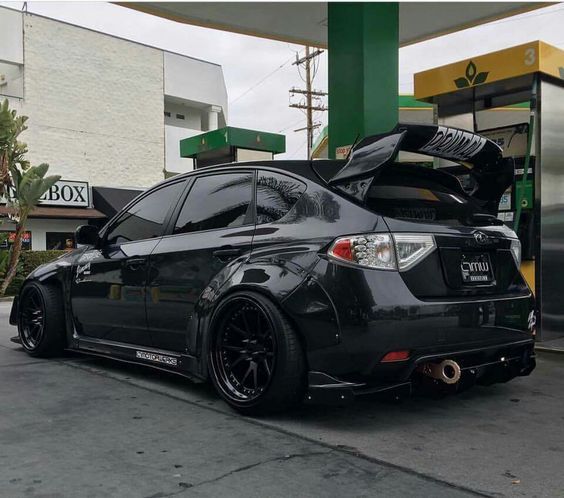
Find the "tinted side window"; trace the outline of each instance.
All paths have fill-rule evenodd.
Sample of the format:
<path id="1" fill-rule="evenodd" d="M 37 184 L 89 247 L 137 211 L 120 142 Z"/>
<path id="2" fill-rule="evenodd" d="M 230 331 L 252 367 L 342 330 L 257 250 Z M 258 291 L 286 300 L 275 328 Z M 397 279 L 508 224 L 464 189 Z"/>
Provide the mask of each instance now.
<path id="1" fill-rule="evenodd" d="M 238 227 L 244 225 L 252 196 L 253 174 L 249 173 L 230 173 L 200 177 L 196 179 L 181 210 L 174 229 L 174 234 L 230 227 Z"/>
<path id="2" fill-rule="evenodd" d="M 278 220 L 285 216 L 298 200 L 305 190 L 305 184 L 285 175 L 263 171 L 258 174 L 257 187 L 257 224 L 261 224 L 273 222 Z"/>
<path id="3" fill-rule="evenodd" d="M 185 184 L 184 182 L 177 182 L 158 189 L 148 194 L 128 209 L 121 217 L 117 224 L 112 227 L 107 237 L 108 244 L 118 244 L 126 242 L 153 238 L 161 235 L 166 216 L 173 202 L 175 203 Z"/>

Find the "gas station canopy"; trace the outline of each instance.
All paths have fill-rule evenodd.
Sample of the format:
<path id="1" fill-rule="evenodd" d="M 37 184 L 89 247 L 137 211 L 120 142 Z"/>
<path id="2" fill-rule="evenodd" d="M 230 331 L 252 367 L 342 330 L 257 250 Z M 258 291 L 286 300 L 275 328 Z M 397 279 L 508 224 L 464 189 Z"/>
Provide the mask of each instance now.
<path id="1" fill-rule="evenodd" d="M 418 73 L 414 75 L 415 98 L 421 101 L 438 104 L 449 114 L 457 114 L 513 104 L 530 100 L 530 94 L 533 77 L 537 73 L 564 80 L 564 51 L 541 41 L 531 42 L 482 55 Z"/>
<path id="2" fill-rule="evenodd" d="M 357 136 L 363 137 L 389 131 L 399 122 L 397 105 L 399 62 L 399 47 L 549 5 L 545 3 L 518 2 L 269 2 L 133 2 L 120 5 L 179 22 L 288 42 L 328 48 L 329 157 L 335 157 L 338 151 L 351 145 Z"/>
<path id="3" fill-rule="evenodd" d="M 328 46 L 328 11 L 327 2 L 274 2 L 270 3 L 242 2 L 134 2 L 121 5 L 180 22 L 244 34 L 325 48 Z M 401 46 L 407 45 L 527 11 L 548 6 L 551 3 L 511 2 L 402 2 L 399 6 L 399 41 Z"/>

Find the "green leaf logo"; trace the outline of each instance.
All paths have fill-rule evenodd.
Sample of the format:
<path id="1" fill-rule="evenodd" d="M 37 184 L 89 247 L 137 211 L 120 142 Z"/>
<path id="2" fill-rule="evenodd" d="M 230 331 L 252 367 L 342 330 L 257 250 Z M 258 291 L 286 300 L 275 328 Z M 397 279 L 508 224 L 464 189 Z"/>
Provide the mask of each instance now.
<path id="1" fill-rule="evenodd" d="M 471 84 L 476 74 L 476 68 L 475 64 L 471 61 L 470 61 L 466 69 L 466 77 Z"/>
<path id="2" fill-rule="evenodd" d="M 455 79 L 454 82 L 457 88 L 459 89 L 468 87 L 486 82 L 489 72 L 480 72 L 478 73 L 476 65 L 471 60 L 466 67 L 465 76 Z"/>
<path id="3" fill-rule="evenodd" d="M 485 82 L 489 74 L 489 72 L 481 72 L 476 75 L 476 76 L 473 83 L 475 85 L 480 84 Z"/>
<path id="4" fill-rule="evenodd" d="M 462 88 L 470 86 L 470 84 L 466 78 L 462 77 L 460 78 L 458 78 L 455 80 L 454 81 L 457 87 L 458 88 Z"/>

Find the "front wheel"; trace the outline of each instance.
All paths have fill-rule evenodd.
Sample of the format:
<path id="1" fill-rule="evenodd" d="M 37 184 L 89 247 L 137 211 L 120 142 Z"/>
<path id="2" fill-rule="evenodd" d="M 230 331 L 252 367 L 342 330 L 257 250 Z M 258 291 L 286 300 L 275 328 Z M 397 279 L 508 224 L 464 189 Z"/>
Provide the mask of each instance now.
<path id="1" fill-rule="evenodd" d="M 304 398 L 306 366 L 304 353 L 295 330 L 279 308 L 261 294 L 250 292 L 236 292 L 220 304 L 214 315 L 209 350 L 210 375 L 217 391 L 229 405 L 242 413 L 250 415 L 285 410 L 299 403 Z"/>
<path id="2" fill-rule="evenodd" d="M 41 357 L 57 356 L 63 352 L 65 342 L 64 315 L 62 297 L 60 291 L 57 287 L 35 283 L 28 283 L 22 290 L 20 301 L 20 309 L 18 321 L 18 331 L 21 344 L 26 352 L 32 356 Z"/>

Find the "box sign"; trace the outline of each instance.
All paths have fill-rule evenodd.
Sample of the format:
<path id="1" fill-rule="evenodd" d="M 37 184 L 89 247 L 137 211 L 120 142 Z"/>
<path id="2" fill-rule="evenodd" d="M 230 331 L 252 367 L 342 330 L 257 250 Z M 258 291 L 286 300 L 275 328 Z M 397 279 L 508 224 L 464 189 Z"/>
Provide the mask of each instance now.
<path id="1" fill-rule="evenodd" d="M 39 204 L 43 206 L 81 207 L 90 207 L 90 190 L 87 182 L 76 181 L 60 180 L 47 192 L 41 197 Z M 2 197 L 1 203 L 5 203 L 6 199 Z"/>
<path id="2" fill-rule="evenodd" d="M 90 196 L 89 187 L 87 182 L 60 180 L 47 192 L 41 197 L 40 205 L 51 205 L 71 207 L 90 207 Z"/>

